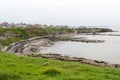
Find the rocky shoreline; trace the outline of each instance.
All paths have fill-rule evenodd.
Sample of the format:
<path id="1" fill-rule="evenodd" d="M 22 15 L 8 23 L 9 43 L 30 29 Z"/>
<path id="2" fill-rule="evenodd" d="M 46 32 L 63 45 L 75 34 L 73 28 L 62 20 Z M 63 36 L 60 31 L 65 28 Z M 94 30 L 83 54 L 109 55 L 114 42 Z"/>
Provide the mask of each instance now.
<path id="1" fill-rule="evenodd" d="M 27 40 L 23 40 L 12 44 L 11 45 L 6 47 L 3 49 L 1 50 L 11 53 L 23 55 L 21 54 L 28 54 L 35 53 L 39 47 L 45 46 L 46 45 L 50 43 L 50 39 L 53 37 L 50 36 L 43 36 L 41 37 L 31 38 Z"/>
<path id="2" fill-rule="evenodd" d="M 11 53 L 22 55 L 25 55 L 35 57 L 40 57 L 44 58 L 53 59 L 65 61 L 70 61 L 77 62 L 81 63 L 86 64 L 97 66 L 105 67 L 120 68 L 120 65 L 118 64 L 110 64 L 104 61 L 92 60 L 93 59 L 79 58 L 75 57 L 63 56 L 59 54 L 37 54 L 37 50 L 41 48 L 40 47 L 46 46 L 46 45 L 50 44 L 53 39 L 53 42 L 55 38 L 55 42 L 57 40 L 72 40 L 71 38 L 69 39 L 65 39 L 65 37 L 63 38 L 59 38 L 52 35 L 48 35 L 50 36 L 45 36 L 33 38 L 26 40 L 20 41 L 16 43 L 14 43 L 9 46 L 4 48 L 3 51 L 5 51 Z M 77 41 L 82 40 L 84 40 L 79 42 L 84 42 L 88 43 L 83 39 L 77 39 L 79 40 Z M 101 42 L 102 41 L 98 41 L 96 42 Z M 73 42 L 75 40 L 74 38 Z M 92 40 L 91 42 L 93 42 Z M 95 42 L 97 41 L 93 41 Z"/>
<path id="3" fill-rule="evenodd" d="M 96 40 L 84 39 L 78 38 L 74 38 L 70 40 L 72 41 L 79 42 L 92 43 L 101 43 L 106 41 L 103 40 Z"/>
<path id="4" fill-rule="evenodd" d="M 102 40 L 97 40 L 87 39 L 84 37 L 77 37 L 79 38 L 71 37 L 72 36 L 73 36 L 73 35 L 70 35 L 71 36 L 68 35 L 64 36 L 56 36 L 55 35 L 54 40 L 59 41 L 71 41 L 78 42 L 91 43 L 101 43 L 106 41 Z M 76 35 L 74 33 L 74 35 L 74 36 Z M 92 34 L 91 33 L 91 35 L 92 35 Z"/>
<path id="5" fill-rule="evenodd" d="M 72 35 L 69 36 L 69 35 L 62 37 L 64 36 L 60 37 L 62 36 L 47 35 L 49 36 L 45 36 L 32 38 L 25 40 L 20 41 L 12 44 L 11 45 L 6 47 L 3 49 L 1 50 L 6 51 L 12 53 L 24 54 L 29 53 L 29 54 L 34 53 L 40 48 L 38 47 L 47 46 L 45 45 L 52 43 L 50 42 L 59 41 L 73 41 L 78 42 L 93 43 L 100 43 L 105 41 L 101 40 L 91 40 L 84 38 L 80 37 L 82 38 L 73 38 L 69 37 Z"/>
<path id="6" fill-rule="evenodd" d="M 78 57 L 80 58 L 76 57 L 63 56 L 59 54 L 29 54 L 26 56 L 38 57 L 50 59 L 60 60 L 63 61 L 67 61 L 78 62 L 84 64 L 93 65 L 94 66 L 105 67 L 116 68 L 120 68 L 120 65 L 118 64 L 111 64 L 104 61 L 95 60 L 83 58 Z"/>

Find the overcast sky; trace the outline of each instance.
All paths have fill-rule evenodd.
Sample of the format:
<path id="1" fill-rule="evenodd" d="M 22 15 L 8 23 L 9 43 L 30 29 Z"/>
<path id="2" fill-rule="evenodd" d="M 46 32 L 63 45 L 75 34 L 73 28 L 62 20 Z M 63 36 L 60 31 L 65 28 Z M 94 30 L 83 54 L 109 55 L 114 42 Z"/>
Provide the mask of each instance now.
<path id="1" fill-rule="evenodd" d="M 62 25 L 91 25 L 108 26 L 120 26 L 120 0 L 0 0 L 0 22 L 6 21 L 9 22 L 18 22 L 33 23 L 50 24 L 57 25 L 55 24 Z"/>

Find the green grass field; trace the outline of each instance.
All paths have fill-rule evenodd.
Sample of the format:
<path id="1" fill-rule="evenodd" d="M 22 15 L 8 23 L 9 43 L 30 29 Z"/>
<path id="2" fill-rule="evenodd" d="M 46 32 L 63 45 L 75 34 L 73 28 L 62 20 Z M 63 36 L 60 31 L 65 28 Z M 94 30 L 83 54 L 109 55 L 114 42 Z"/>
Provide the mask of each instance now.
<path id="1" fill-rule="evenodd" d="M 0 80 L 120 80 L 120 69 L 106 68 L 92 66 L 78 63 L 74 62 L 66 62 L 55 60 L 40 58 L 36 58 L 24 56 L 20 56 L 8 53 L 0 52 Z"/>

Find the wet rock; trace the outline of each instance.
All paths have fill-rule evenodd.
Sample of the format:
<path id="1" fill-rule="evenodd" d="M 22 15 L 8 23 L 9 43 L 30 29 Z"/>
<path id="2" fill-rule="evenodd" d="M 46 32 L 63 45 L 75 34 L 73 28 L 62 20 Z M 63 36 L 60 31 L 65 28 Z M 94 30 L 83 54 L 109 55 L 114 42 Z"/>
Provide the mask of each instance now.
<path id="1" fill-rule="evenodd" d="M 105 41 L 103 40 L 95 40 L 83 39 L 71 39 L 71 41 L 79 42 L 92 43 L 100 43 Z"/>
<path id="2" fill-rule="evenodd" d="M 4 48 L 3 51 L 6 51 L 11 53 L 15 53 L 24 54 L 29 53 L 27 54 L 33 53 L 37 51 L 39 47 L 44 46 L 48 44 L 50 40 L 48 39 L 45 38 L 47 37 L 44 37 L 40 38 L 42 37 L 38 37 L 36 38 L 32 38 L 27 40 L 23 40 L 12 44 L 9 46 Z"/>

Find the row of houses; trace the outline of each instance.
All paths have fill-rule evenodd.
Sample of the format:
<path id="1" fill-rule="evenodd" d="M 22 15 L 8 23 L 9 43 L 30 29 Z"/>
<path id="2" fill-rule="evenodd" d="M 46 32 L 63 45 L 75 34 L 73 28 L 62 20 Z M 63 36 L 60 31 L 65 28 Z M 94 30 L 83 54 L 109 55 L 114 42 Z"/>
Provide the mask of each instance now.
<path id="1" fill-rule="evenodd" d="M 69 26 L 58 25 L 54 26 L 54 25 L 40 24 L 31 24 L 21 23 L 23 22 L 19 23 L 14 23 L 2 22 L 1 24 L 0 22 L 0 27 L 5 28 L 19 27 L 27 28 L 31 28 L 35 27 L 36 28 L 40 28 L 41 27 L 42 28 L 49 27 L 62 28 L 67 28 Z"/>
<path id="2" fill-rule="evenodd" d="M 1 24 L 0 22 L 0 27 L 6 28 L 15 27 L 48 27 L 48 25 L 46 24 L 42 24 L 44 25 L 40 24 L 31 24 L 21 23 L 23 22 L 19 23 L 14 23 L 2 22 Z"/>

